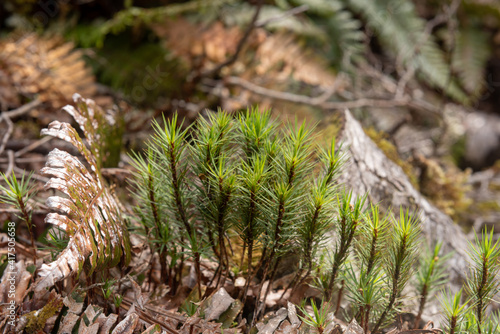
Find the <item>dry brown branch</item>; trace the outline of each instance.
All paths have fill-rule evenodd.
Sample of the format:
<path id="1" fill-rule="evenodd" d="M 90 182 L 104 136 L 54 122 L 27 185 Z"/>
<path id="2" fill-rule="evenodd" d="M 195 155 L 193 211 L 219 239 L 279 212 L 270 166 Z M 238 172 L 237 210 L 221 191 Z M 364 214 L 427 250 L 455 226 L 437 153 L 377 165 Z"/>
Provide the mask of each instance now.
<path id="1" fill-rule="evenodd" d="M 0 146 L 0 154 L 2 154 L 6 146 L 9 139 L 12 134 L 14 129 L 14 125 L 11 119 L 12 118 L 20 116 L 30 111 L 34 108 L 40 105 L 43 101 L 36 99 L 14 110 L 10 111 L 3 111 L 0 117 L 0 122 L 5 121 L 7 125 L 7 131 L 3 137 Z"/>
<path id="2" fill-rule="evenodd" d="M 338 101 L 326 102 L 324 97 L 331 93 L 329 92 L 317 97 L 312 97 L 286 92 L 282 92 L 262 87 L 238 77 L 232 77 L 225 78 L 224 82 L 231 85 L 238 86 L 258 95 L 289 102 L 304 104 L 321 108 L 327 110 L 346 109 L 366 107 L 389 108 L 400 106 L 408 106 L 413 108 L 430 112 L 436 115 L 440 115 L 440 110 L 429 103 L 419 100 L 413 99 L 408 96 L 398 99 L 375 99 L 365 98 L 349 101 Z"/>
<path id="3" fill-rule="evenodd" d="M 259 95 L 285 101 L 296 103 L 305 104 L 315 106 L 322 106 L 329 97 L 335 93 L 336 89 L 330 89 L 323 94 L 317 97 L 312 97 L 286 92 L 282 92 L 262 87 L 252 83 L 239 77 L 231 76 L 232 77 L 225 78 L 224 82 L 231 85 L 238 86 Z"/>
<path id="4" fill-rule="evenodd" d="M 21 211 L 15 208 L 0 208 L 0 213 L 15 214 L 21 213 L 19 212 Z M 31 212 L 34 214 L 39 214 L 43 215 L 48 213 L 48 210 L 32 210 Z"/>
<path id="5" fill-rule="evenodd" d="M 146 323 L 151 324 L 157 323 L 167 331 L 173 334 L 178 334 L 179 332 L 166 323 L 157 319 L 143 311 L 136 308 L 135 310 L 138 314 L 141 320 L 145 321 Z M 135 301 L 124 298 L 120 307 L 124 307 L 123 308 L 128 311 L 131 308 Z"/>
<path id="6" fill-rule="evenodd" d="M 13 127 L 13 123 L 10 119 L 6 114 L 2 114 L 2 115 L 0 118 L 0 123 L 3 119 L 6 122 L 7 126 L 7 130 L 3 137 L 0 147 L 0 154 L 3 153 L 4 150 L 9 139 L 13 132 L 14 126 Z"/>
<path id="7" fill-rule="evenodd" d="M 8 178 L 9 178 L 11 173 L 12 173 L 15 163 L 14 160 L 15 160 L 14 153 L 12 150 L 8 150 L 7 153 L 8 158 L 9 162 L 7 170 L 5 173 L 5 177 Z"/>
<path id="8" fill-rule="evenodd" d="M 322 105 L 323 108 L 331 110 L 336 109 L 351 109 L 365 107 L 390 108 L 401 106 L 405 106 L 409 105 L 411 100 L 409 98 L 393 99 L 369 99 L 361 98 L 361 99 L 349 101 L 341 102 L 328 102 Z"/>
<path id="9" fill-rule="evenodd" d="M 6 116 L 10 118 L 18 117 L 26 113 L 39 106 L 43 103 L 40 99 L 36 99 L 16 109 L 10 111 L 6 111 L 2 112 L 2 117 Z"/>
<path id="10" fill-rule="evenodd" d="M 36 157 L 18 158 L 16 158 L 16 162 L 19 163 L 31 163 L 44 162 L 46 161 L 46 157 L 44 156 L 40 156 Z M 0 164 L 7 164 L 9 163 L 9 159 L 7 158 L 0 158 Z"/>
<path id="11" fill-rule="evenodd" d="M 15 156 L 16 158 L 21 156 L 24 154 L 29 152 L 46 143 L 52 140 L 54 138 L 52 137 L 45 137 L 43 138 L 38 140 L 32 143 L 20 150 L 15 153 Z"/>
<path id="12" fill-rule="evenodd" d="M 45 183 L 49 181 L 49 178 L 45 177 L 35 173 L 32 174 L 32 179 L 38 180 L 39 181 Z M 21 175 L 26 172 L 25 170 L 20 168 L 16 166 L 15 165 L 13 169 L 15 173 L 19 173 L 19 175 Z"/>

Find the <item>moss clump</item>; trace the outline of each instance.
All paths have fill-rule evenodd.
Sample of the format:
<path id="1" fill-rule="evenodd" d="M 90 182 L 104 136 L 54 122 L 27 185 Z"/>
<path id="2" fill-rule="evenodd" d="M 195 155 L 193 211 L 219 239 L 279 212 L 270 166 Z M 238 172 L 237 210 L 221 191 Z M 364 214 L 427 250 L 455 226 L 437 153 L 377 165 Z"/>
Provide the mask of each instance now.
<path id="1" fill-rule="evenodd" d="M 63 305 L 62 299 L 59 297 L 55 297 L 48 301 L 48 302 L 42 309 L 28 313 L 26 316 L 27 320 L 27 324 L 25 330 L 27 334 L 42 332 L 48 319 L 50 318 L 60 311 Z"/>
<path id="2" fill-rule="evenodd" d="M 487 212 L 500 212 L 500 205 L 497 201 L 493 200 L 489 201 L 481 202 L 477 204 L 477 208 L 479 211 L 480 212 L 486 213 Z"/>
<path id="3" fill-rule="evenodd" d="M 436 161 L 419 156 L 415 159 L 416 164 L 421 168 L 420 183 L 420 189 L 421 193 L 431 200 L 433 204 L 455 220 L 470 207 L 472 200 L 465 195 L 469 189 L 467 182 L 470 171 L 462 171 L 452 164 L 448 165 L 444 168 Z"/>
<path id="4" fill-rule="evenodd" d="M 469 188 L 466 184 L 469 172 L 464 172 L 460 170 L 454 165 L 450 164 L 444 168 L 436 161 L 419 156 L 413 159 L 413 164 L 401 158 L 394 144 L 389 141 L 386 133 L 378 131 L 372 127 L 365 130 L 366 134 L 372 139 L 388 158 L 402 168 L 404 173 L 409 177 L 411 183 L 438 208 L 453 218 L 456 219 L 469 208 L 472 201 L 465 196 Z M 420 177 L 417 177 L 415 166 L 420 170 Z"/>
<path id="5" fill-rule="evenodd" d="M 382 131 L 378 131 L 372 127 L 365 129 L 365 132 L 371 139 L 384 153 L 389 159 L 402 168 L 403 171 L 408 177 L 413 186 L 415 186 L 418 190 L 419 186 L 418 180 L 413 167 L 409 162 L 402 159 L 399 154 L 395 145 L 388 140 L 388 134 Z"/>

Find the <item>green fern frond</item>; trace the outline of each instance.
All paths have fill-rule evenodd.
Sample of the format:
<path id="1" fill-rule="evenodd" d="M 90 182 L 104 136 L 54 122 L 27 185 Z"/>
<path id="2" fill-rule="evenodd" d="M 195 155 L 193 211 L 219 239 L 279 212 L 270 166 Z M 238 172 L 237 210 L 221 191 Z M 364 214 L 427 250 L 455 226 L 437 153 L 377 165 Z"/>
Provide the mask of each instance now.
<path id="1" fill-rule="evenodd" d="M 433 35 L 426 36 L 425 31 L 426 21 L 418 16 L 414 4 L 409 0 L 348 0 L 347 3 L 350 8 L 361 15 L 366 21 L 367 25 L 375 32 L 375 36 L 384 47 L 386 52 L 395 57 L 400 57 L 406 67 L 414 67 L 419 75 L 419 78 L 431 86 L 441 89 L 450 97 L 460 102 L 464 103 L 468 101 L 468 97 L 458 85 L 452 75 L 444 54 L 437 44 Z"/>
<path id="2" fill-rule="evenodd" d="M 491 54 L 490 43 L 488 36 L 483 30 L 476 26 L 470 25 L 459 30 L 456 39 L 456 45 L 453 51 L 452 58 L 452 67 L 454 72 L 458 74 L 461 86 L 470 94 L 475 98 L 479 97 L 485 87 L 485 70 L 486 64 Z"/>
<path id="3" fill-rule="evenodd" d="M 307 5 L 308 9 L 306 13 L 314 24 L 323 26 L 324 32 L 326 35 L 326 41 L 321 34 L 319 39 L 316 35 L 315 39 L 330 47 L 327 51 L 329 57 L 336 66 L 341 69 L 347 70 L 351 69 L 352 64 L 360 61 L 366 48 L 364 42 L 365 36 L 361 29 L 362 23 L 357 19 L 353 15 L 346 7 L 343 0 L 317 0 L 313 1 L 301 0 L 292 0 L 291 2 L 296 5 Z"/>

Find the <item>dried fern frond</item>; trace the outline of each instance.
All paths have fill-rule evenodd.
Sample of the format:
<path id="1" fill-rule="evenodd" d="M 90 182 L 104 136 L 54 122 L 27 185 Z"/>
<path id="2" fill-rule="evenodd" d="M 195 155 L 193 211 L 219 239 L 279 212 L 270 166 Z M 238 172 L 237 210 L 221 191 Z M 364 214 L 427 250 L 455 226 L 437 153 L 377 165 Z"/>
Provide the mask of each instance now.
<path id="1" fill-rule="evenodd" d="M 259 62 L 255 69 L 256 73 L 260 76 L 270 73 L 279 80 L 286 81 L 290 76 L 294 79 L 311 85 L 327 86 L 331 86 L 336 82 L 336 77 L 332 72 L 328 70 L 328 65 L 325 60 L 306 51 L 296 40 L 292 35 L 276 34 L 267 37 L 259 47 L 256 54 L 258 56 Z"/>
<path id="2" fill-rule="evenodd" d="M 155 33 L 161 38 L 165 40 L 166 47 L 187 62 L 189 62 L 197 57 L 204 56 L 207 61 L 213 63 L 223 62 L 230 55 L 235 53 L 238 42 L 241 38 L 242 33 L 237 27 L 225 28 L 221 22 L 216 22 L 207 27 L 200 24 L 197 25 L 181 18 L 174 20 L 170 20 L 157 24 L 151 26 Z"/>
<path id="3" fill-rule="evenodd" d="M 46 216 L 45 222 L 58 226 L 69 235 L 69 244 L 53 263 L 42 265 L 39 274 L 40 278 L 35 289 L 40 290 L 51 286 L 55 283 L 75 273 L 80 273 L 85 263 L 89 264 L 88 276 L 96 269 L 113 267 L 122 262 L 125 266 L 130 260 L 130 245 L 128 233 L 122 219 L 118 202 L 107 187 L 100 173 L 98 163 L 101 135 L 97 130 L 102 125 L 98 123 L 103 120 L 102 110 L 95 108 L 92 100 L 83 99 L 79 94 L 73 96 L 78 108 L 68 106 L 64 109 L 74 117 L 87 137 L 90 149 L 86 147 L 76 130 L 69 124 L 56 121 L 52 122 L 47 129 L 43 129 L 41 134 L 53 136 L 64 140 L 74 145 L 85 158 L 91 169 L 91 172 L 75 157 L 66 152 L 56 149 L 49 153 L 46 167 L 42 169 L 43 173 L 52 177 L 45 186 L 46 189 L 55 189 L 63 193 L 68 197 L 54 196 L 48 197 L 47 206 L 54 211 Z"/>
<path id="4" fill-rule="evenodd" d="M 67 43 L 60 37 L 41 37 L 35 34 L 29 34 L 18 38 L 10 38 L 0 42 L 0 70 L 8 80 L 8 84 L 4 84 L 3 79 L 1 88 L 12 91 L 8 96 L 15 94 L 30 95 L 38 94 L 42 101 L 50 103 L 53 107 L 58 108 L 68 103 L 67 97 L 77 91 L 87 96 L 93 95 L 96 89 L 94 76 L 83 60 L 81 52 L 75 51 L 72 43 Z M 5 94 L 1 93 L 0 98 Z"/>
<path id="5" fill-rule="evenodd" d="M 280 33 L 269 35 L 262 29 L 256 29 L 250 36 L 249 40 L 245 47 L 244 51 L 248 51 L 251 57 L 241 57 L 236 64 L 230 67 L 233 74 L 245 68 L 245 77 L 263 77 L 267 80 L 282 82 L 286 82 L 290 77 L 297 81 L 312 85 L 327 86 L 333 85 L 336 80 L 334 73 L 328 70 L 328 65 L 325 59 L 306 51 L 293 35 Z M 159 37 L 165 40 L 166 47 L 188 62 L 199 62 L 202 56 L 204 61 L 202 65 L 206 70 L 217 64 L 224 61 L 235 52 L 243 32 L 237 26 L 225 27 L 219 20 L 207 27 L 201 24 L 196 24 L 180 19 L 174 21 L 153 25 L 152 28 Z"/>

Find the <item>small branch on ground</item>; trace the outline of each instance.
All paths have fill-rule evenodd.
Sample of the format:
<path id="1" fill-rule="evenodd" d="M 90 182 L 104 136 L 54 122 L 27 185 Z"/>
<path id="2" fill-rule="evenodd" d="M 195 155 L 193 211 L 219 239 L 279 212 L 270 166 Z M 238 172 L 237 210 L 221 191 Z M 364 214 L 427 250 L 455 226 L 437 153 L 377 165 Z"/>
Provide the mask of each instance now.
<path id="1" fill-rule="evenodd" d="M 48 142 L 55 138 L 53 137 L 48 136 L 43 138 L 42 138 L 30 144 L 24 148 L 16 152 L 15 155 L 16 158 L 22 156 L 22 155 L 27 153 Z"/>
<path id="2" fill-rule="evenodd" d="M 9 178 L 14 168 L 15 164 L 14 159 L 15 161 L 15 156 L 13 151 L 12 150 L 8 150 L 7 152 L 8 160 L 8 167 L 6 172 L 5 173 L 5 177 L 8 178 Z"/>
<path id="3" fill-rule="evenodd" d="M 26 113 L 39 106 L 43 103 L 40 99 L 36 99 L 16 109 L 9 111 L 3 111 L 2 113 L 2 117 L 4 117 L 13 118 L 18 117 Z"/>
<path id="4" fill-rule="evenodd" d="M 360 108 L 369 106 L 383 108 L 390 108 L 398 106 L 406 106 L 410 105 L 412 101 L 406 97 L 398 100 L 394 99 L 369 99 L 363 98 L 356 100 L 335 102 L 337 101 L 327 102 L 325 100 L 325 94 L 318 97 L 312 97 L 286 92 L 282 92 L 262 87 L 240 78 L 236 77 L 229 77 L 224 80 L 228 84 L 238 86 L 258 95 L 289 102 L 304 104 L 317 107 L 328 110 Z M 328 99 L 330 92 L 327 96 Z"/>
<path id="5" fill-rule="evenodd" d="M 14 127 L 13 123 L 10 118 L 6 114 L 2 114 L 1 118 L 0 116 L 0 121 L 4 120 L 6 122 L 7 126 L 7 130 L 3 137 L 2 141 L 0 145 L 0 154 L 2 154 L 11 135 L 12 135 Z"/>

